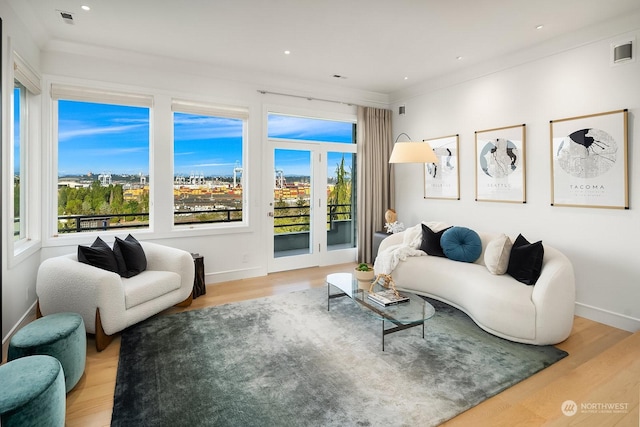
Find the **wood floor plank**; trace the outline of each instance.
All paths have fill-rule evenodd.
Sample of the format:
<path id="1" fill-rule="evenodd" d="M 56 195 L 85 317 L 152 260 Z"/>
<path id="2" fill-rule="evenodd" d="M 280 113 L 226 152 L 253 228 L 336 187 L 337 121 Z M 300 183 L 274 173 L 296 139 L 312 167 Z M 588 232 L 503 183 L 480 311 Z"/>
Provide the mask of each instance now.
<path id="1" fill-rule="evenodd" d="M 446 426 L 531 426 L 554 425 L 607 426 L 638 426 L 638 398 L 640 394 L 640 336 L 576 316 L 570 338 L 557 346 L 568 352 L 569 356 L 550 367 L 476 406 L 444 424 Z M 87 363 L 85 374 L 76 388 L 67 395 L 67 427 L 109 426 L 111 415 L 120 345 L 119 333 L 109 347 L 100 353 L 96 352 L 94 340 L 89 336 L 87 347 Z M 230 303 L 316 287 L 325 286 L 325 275 L 337 272 L 351 272 L 354 263 L 304 269 L 271 274 L 266 276 L 208 285 L 206 294 L 194 300 L 192 306 L 185 308 L 171 308 L 160 315 Z M 586 402 L 603 401 L 619 401 L 628 403 L 628 412 L 613 414 L 577 414 L 570 418 L 561 413 L 561 404 L 567 399 Z M 35 314 L 27 320 L 35 320 Z"/>

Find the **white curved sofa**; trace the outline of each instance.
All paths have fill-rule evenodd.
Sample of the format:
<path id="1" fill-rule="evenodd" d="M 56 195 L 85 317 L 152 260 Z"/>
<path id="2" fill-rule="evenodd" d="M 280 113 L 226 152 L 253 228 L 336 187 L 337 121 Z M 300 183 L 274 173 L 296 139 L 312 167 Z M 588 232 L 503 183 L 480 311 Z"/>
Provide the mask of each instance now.
<path id="1" fill-rule="evenodd" d="M 146 270 L 131 278 L 125 278 L 116 273 L 78 262 L 77 253 L 46 259 L 39 267 L 36 285 L 36 291 L 38 298 L 38 316 L 61 312 L 78 312 L 83 318 L 87 333 L 96 334 L 96 348 L 100 351 L 110 343 L 112 335 L 175 305 L 187 306 L 191 304 L 195 272 L 193 258 L 189 252 L 149 242 L 140 242 L 144 251 L 147 262 Z"/>
<path id="2" fill-rule="evenodd" d="M 488 332 L 511 341 L 539 345 L 555 344 L 565 340 L 571 332 L 574 317 L 575 283 L 573 267 L 568 258 L 559 251 L 545 244 L 541 275 L 533 286 L 526 285 L 516 280 L 508 274 L 496 275 L 490 273 L 484 263 L 485 245 L 501 234 L 480 232 L 476 230 L 482 242 L 482 255 L 473 263 L 460 262 L 436 256 L 430 256 L 421 251 L 421 256 L 408 256 L 403 260 L 399 261 L 391 273 L 397 288 L 436 299 L 462 310 L 474 320 L 476 324 Z M 378 259 L 402 243 L 407 231 L 390 235 L 380 243 Z"/>

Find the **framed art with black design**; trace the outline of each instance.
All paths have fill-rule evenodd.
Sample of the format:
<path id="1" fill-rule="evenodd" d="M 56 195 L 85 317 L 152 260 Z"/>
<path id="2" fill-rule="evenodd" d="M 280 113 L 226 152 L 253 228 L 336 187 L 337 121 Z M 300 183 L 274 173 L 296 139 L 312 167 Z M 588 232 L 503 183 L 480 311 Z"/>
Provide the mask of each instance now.
<path id="1" fill-rule="evenodd" d="M 628 170 L 627 147 L 628 111 L 624 109 L 602 113 L 550 121 L 551 155 L 551 206 L 589 207 L 621 209 L 629 209 L 628 192 Z"/>
<path id="2" fill-rule="evenodd" d="M 435 199 L 452 199 L 459 200 L 459 134 L 448 136 L 423 140 L 424 142 L 428 142 L 431 146 L 438 159 L 438 163 L 425 163 L 424 168 L 424 198 Z"/>
<path id="3" fill-rule="evenodd" d="M 482 201 L 521 203 L 526 203 L 525 170 L 525 132 L 526 124 L 492 129 L 475 132 L 476 194 L 476 201 Z"/>

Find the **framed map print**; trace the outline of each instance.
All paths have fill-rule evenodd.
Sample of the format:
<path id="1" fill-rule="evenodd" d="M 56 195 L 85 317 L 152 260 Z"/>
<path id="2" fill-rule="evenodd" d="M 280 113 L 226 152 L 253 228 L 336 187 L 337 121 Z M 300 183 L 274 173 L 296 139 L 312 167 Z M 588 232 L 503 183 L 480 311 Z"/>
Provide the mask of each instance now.
<path id="1" fill-rule="evenodd" d="M 603 113 L 550 121 L 551 143 L 551 176 L 552 180 L 551 199 L 551 206 L 570 206 L 629 209 L 628 191 L 627 129 L 628 125 L 627 109 Z"/>
<path id="2" fill-rule="evenodd" d="M 491 201 L 521 203 L 526 203 L 525 174 L 525 124 L 475 132 L 476 194 L 476 201 Z"/>
<path id="3" fill-rule="evenodd" d="M 425 163 L 424 168 L 424 198 L 445 199 L 454 199 L 459 200 L 459 134 L 449 136 L 424 140 L 430 144 L 438 159 L 438 163 Z"/>

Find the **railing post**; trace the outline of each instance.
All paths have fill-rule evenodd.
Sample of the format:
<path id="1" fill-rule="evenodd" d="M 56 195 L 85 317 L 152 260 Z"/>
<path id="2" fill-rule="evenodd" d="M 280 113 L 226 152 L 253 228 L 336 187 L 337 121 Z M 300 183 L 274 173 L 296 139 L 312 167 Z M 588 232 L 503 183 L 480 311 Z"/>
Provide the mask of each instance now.
<path id="1" fill-rule="evenodd" d="M 77 216 L 76 219 L 76 232 L 80 233 L 81 231 L 81 225 L 80 216 Z"/>

